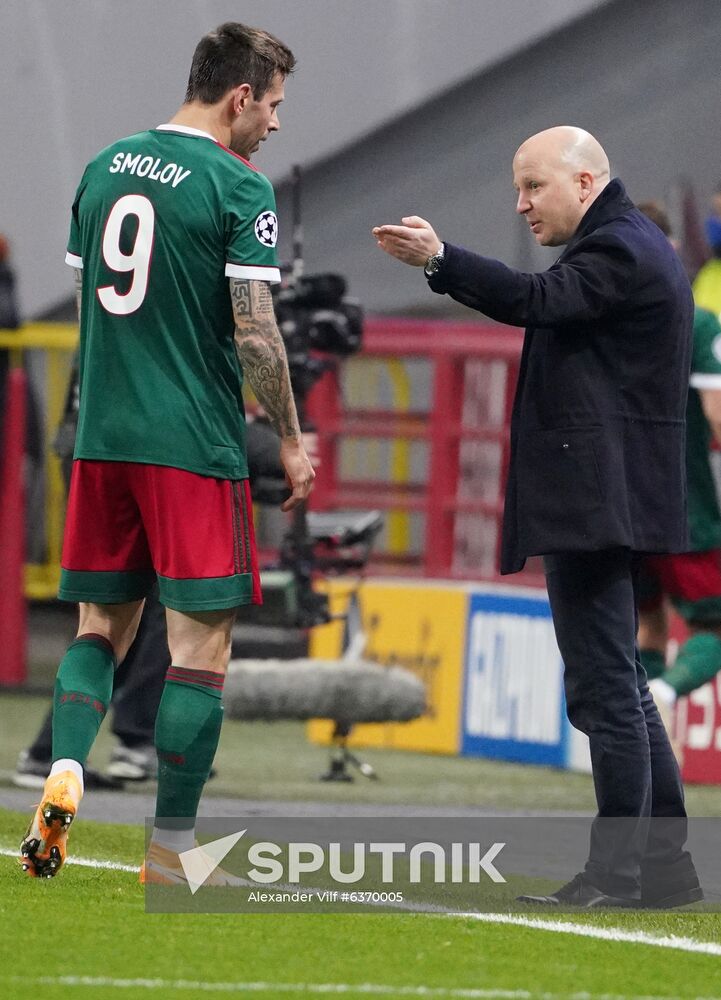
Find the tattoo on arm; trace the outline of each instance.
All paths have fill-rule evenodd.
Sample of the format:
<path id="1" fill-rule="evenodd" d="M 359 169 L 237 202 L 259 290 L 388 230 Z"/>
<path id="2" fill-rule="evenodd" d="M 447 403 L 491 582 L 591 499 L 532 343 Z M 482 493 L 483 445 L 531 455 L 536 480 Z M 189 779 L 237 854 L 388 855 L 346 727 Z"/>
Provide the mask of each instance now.
<path id="1" fill-rule="evenodd" d="M 238 357 L 259 402 L 263 407 L 280 437 L 300 437 L 300 429 L 291 387 L 285 347 L 276 323 L 270 287 L 266 282 L 230 279 L 230 290 L 236 327 L 235 340 Z"/>
<path id="2" fill-rule="evenodd" d="M 233 308 L 236 324 L 239 324 L 242 319 L 248 318 L 252 318 L 250 290 L 250 281 L 231 279 L 230 286 Z"/>
<path id="3" fill-rule="evenodd" d="M 80 323 L 82 293 L 83 273 L 82 269 L 78 268 L 74 268 L 74 275 L 75 291 L 78 320 Z"/>

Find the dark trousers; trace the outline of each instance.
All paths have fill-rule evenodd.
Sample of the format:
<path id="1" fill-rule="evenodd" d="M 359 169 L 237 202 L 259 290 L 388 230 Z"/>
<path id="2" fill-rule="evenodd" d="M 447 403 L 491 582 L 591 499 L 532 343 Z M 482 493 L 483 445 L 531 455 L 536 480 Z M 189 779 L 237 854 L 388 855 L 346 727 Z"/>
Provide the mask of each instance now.
<path id="1" fill-rule="evenodd" d="M 158 600 L 156 588 L 146 600 L 136 637 L 126 657 L 115 672 L 112 703 L 113 712 L 112 731 L 125 745 L 131 747 L 153 744 L 155 720 L 163 690 L 166 672 L 170 664 L 170 654 L 168 649 L 165 610 Z M 37 760 L 50 760 L 52 756 L 52 705 L 29 751 Z"/>
<path id="2" fill-rule="evenodd" d="M 587 874 L 597 887 L 613 895 L 637 897 L 644 869 L 672 863 L 680 858 L 687 831 L 682 782 L 677 762 L 648 687 L 646 674 L 641 664 L 636 639 L 638 624 L 636 592 L 638 557 L 626 548 L 589 553 L 563 553 L 544 557 L 545 572 L 556 637 L 565 667 L 564 682 L 569 722 L 589 737 L 593 776 L 599 813 L 593 824 Z"/>

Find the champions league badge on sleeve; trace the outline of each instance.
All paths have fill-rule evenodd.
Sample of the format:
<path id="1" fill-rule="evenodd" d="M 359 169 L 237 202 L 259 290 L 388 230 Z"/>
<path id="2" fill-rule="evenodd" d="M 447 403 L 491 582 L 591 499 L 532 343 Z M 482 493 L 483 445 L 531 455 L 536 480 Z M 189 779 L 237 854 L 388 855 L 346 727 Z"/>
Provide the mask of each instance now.
<path id="1" fill-rule="evenodd" d="M 273 247 L 277 244 L 278 230 L 278 225 L 277 218 L 274 212 L 270 211 L 265 211 L 258 216 L 255 222 L 255 234 L 258 240 L 265 246 Z"/>

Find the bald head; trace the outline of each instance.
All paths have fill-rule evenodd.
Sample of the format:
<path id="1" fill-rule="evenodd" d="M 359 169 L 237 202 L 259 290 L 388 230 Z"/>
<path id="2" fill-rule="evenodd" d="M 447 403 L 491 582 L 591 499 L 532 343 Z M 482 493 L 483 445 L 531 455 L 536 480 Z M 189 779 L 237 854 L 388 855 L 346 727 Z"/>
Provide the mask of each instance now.
<path id="1" fill-rule="evenodd" d="M 513 160 L 514 186 L 519 194 L 517 211 L 526 216 L 537 241 L 544 245 L 560 245 L 569 241 L 583 217 L 610 179 L 610 170 L 608 158 L 600 143 L 587 131 L 573 126 L 557 126 L 538 133 L 526 140 L 518 149 Z"/>
<path id="2" fill-rule="evenodd" d="M 528 139 L 519 147 L 514 159 L 542 158 L 550 162 L 555 162 L 559 167 L 565 166 L 574 172 L 584 170 L 588 171 L 598 178 L 609 178 L 610 172 L 608 157 L 599 142 L 588 131 L 572 126 L 557 126 L 538 133 Z"/>

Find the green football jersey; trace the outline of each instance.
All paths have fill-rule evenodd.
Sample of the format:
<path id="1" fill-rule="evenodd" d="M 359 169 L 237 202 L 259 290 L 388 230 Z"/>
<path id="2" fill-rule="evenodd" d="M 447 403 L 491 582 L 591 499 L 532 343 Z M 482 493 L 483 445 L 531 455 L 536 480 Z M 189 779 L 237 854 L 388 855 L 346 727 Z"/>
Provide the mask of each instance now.
<path id="1" fill-rule="evenodd" d="M 234 323 L 228 277 L 275 282 L 281 280 L 276 256 L 277 224 L 272 184 L 247 161 L 204 132 L 184 126 L 165 125 L 124 139 L 103 150 L 86 168 L 75 198 L 66 262 L 83 270 L 80 353 L 80 406 L 75 458 L 162 464 L 217 478 L 238 479 L 247 476 L 241 368 L 234 347 Z"/>
<path id="2" fill-rule="evenodd" d="M 689 532 L 692 551 L 707 551 L 721 546 L 721 516 L 717 494 L 709 459 L 709 449 L 711 441 L 711 430 L 703 412 L 699 389 L 721 390 L 721 327 L 713 314 L 703 309 L 696 308 L 694 318 L 692 363 L 687 410 L 687 444 L 686 459 L 687 467 Z"/>

